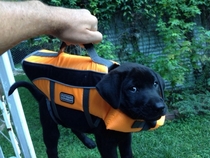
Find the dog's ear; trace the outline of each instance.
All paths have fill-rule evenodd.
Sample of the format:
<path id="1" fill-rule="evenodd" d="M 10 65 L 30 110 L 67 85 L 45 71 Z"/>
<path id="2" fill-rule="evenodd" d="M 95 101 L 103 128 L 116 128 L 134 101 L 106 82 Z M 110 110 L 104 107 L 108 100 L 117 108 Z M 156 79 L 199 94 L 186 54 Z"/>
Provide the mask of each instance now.
<path id="1" fill-rule="evenodd" d="M 119 108 L 120 104 L 121 96 L 121 86 L 122 80 L 119 74 L 117 73 L 111 73 L 109 74 L 104 76 L 100 82 L 96 85 L 97 92 L 98 91 L 102 98 L 114 108 L 116 109 Z"/>

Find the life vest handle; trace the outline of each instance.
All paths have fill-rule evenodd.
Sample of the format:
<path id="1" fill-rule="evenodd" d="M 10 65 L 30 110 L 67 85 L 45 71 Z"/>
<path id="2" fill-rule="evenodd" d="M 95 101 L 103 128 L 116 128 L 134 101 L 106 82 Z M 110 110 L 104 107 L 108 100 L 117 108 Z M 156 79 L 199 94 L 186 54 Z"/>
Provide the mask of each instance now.
<path id="1" fill-rule="evenodd" d="M 107 66 L 109 70 L 113 65 L 113 62 L 112 62 L 109 60 L 103 58 L 99 56 L 98 55 L 95 49 L 94 48 L 93 44 L 84 44 L 85 49 L 87 50 L 88 54 L 95 63 L 101 64 Z"/>
<path id="2" fill-rule="evenodd" d="M 98 55 L 93 45 L 94 44 L 84 44 L 85 49 L 87 50 L 88 54 L 92 60 L 93 61 L 96 63 L 107 66 L 109 70 L 111 70 L 115 64 L 109 60 L 103 58 L 99 56 Z M 67 46 L 65 42 L 62 42 L 61 47 L 60 45 L 60 49 L 58 53 L 59 55 L 62 51 L 63 53 L 66 47 Z"/>

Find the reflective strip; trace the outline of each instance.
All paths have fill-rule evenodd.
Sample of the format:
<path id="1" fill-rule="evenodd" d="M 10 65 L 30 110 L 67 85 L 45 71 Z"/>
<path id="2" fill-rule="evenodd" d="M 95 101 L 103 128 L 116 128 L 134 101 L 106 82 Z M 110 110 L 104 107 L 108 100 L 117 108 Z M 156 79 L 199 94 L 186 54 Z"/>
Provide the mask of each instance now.
<path id="1" fill-rule="evenodd" d="M 51 51 L 53 52 L 47 52 L 44 50 L 40 50 L 42 51 L 37 51 L 32 55 L 36 56 L 47 57 L 54 57 L 58 56 L 58 53 L 56 52 Z"/>

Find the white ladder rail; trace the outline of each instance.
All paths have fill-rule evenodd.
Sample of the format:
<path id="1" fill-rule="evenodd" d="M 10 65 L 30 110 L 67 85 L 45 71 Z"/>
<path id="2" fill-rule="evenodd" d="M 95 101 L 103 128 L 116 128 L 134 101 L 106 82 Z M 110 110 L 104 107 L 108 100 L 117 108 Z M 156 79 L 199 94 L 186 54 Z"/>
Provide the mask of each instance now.
<path id="1" fill-rule="evenodd" d="M 3 116 L 3 118 L 5 122 L 6 127 L 9 134 L 10 140 L 9 140 L 12 144 L 13 148 L 15 152 L 16 158 L 21 158 L 21 153 L 19 145 L 16 137 L 14 133 L 13 128 L 11 124 L 10 115 L 9 111 L 6 108 L 6 104 L 4 103 L 6 103 L 4 99 L 4 97 L 2 97 L 2 101 L 0 101 L 0 108 L 2 112 Z"/>
<path id="2" fill-rule="evenodd" d="M 22 153 L 23 153 L 24 157 L 29 158 L 36 158 L 35 150 L 34 149 L 30 135 L 28 128 L 23 110 L 18 91 L 16 89 L 12 95 L 8 97 L 7 95 L 10 87 L 15 81 L 10 63 L 9 57 L 7 52 L 6 52 L 0 56 L 0 77 L 6 98 L 8 104 L 9 110 L 11 114 L 14 125 L 20 145 Z"/>

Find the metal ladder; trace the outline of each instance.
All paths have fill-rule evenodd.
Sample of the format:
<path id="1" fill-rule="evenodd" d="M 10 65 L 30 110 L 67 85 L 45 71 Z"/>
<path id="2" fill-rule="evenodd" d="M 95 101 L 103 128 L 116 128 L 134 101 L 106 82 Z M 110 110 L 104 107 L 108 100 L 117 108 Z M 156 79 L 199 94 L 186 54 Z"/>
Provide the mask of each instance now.
<path id="1" fill-rule="evenodd" d="M 17 138 L 13 130 L 11 123 L 10 114 L 6 107 L 6 102 L 4 98 L 4 97 L 3 95 L 2 100 L 0 98 L 0 108 L 2 112 L 3 118 L 2 122 L 5 123 L 10 139 L 5 135 L 4 134 L 4 133 L 0 131 L 0 134 L 5 137 L 5 139 L 12 143 L 13 148 L 15 152 L 16 158 L 21 158 L 21 151 L 18 143 Z M 4 158 L 4 155 L 2 150 L 0 146 L 0 158 Z"/>

